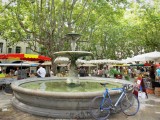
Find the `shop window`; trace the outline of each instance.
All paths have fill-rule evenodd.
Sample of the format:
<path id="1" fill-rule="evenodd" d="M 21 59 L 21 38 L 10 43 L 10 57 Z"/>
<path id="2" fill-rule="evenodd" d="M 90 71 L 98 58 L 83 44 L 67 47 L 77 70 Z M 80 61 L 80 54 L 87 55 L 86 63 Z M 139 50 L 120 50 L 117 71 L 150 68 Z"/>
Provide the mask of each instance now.
<path id="1" fill-rule="evenodd" d="M 16 53 L 21 53 L 21 47 L 17 46 L 16 47 Z"/>
<path id="2" fill-rule="evenodd" d="M 3 44 L 4 43 L 0 42 L 0 53 L 4 52 L 3 51 Z"/>
<path id="3" fill-rule="evenodd" d="M 27 35 L 26 39 L 27 37 L 27 40 L 30 40 L 31 36 L 29 35 Z"/>
<path id="4" fill-rule="evenodd" d="M 12 53 L 12 48 L 8 48 L 8 53 Z"/>
<path id="5" fill-rule="evenodd" d="M 29 53 L 31 53 L 31 49 L 28 47 L 26 47 L 26 51 L 27 55 Z"/>

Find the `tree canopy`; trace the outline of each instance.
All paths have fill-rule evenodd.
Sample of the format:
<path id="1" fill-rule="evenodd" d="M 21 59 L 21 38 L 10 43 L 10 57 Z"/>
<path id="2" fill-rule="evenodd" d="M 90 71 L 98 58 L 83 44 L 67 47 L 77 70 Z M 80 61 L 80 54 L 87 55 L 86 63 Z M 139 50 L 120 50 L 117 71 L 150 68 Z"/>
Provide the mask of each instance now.
<path id="1" fill-rule="evenodd" d="M 141 53 L 148 52 L 156 50 L 160 50 L 160 7 L 160 0 L 149 0 L 149 2 L 142 0 L 133 1 L 129 0 L 10 0 L 5 4 L 1 3 L 0 8 L 1 13 L 0 22 L 1 22 L 0 27 L 1 37 L 5 40 L 9 40 L 10 46 L 17 42 L 22 41 L 27 42 L 32 50 L 38 52 L 37 46 L 42 49 L 40 54 L 48 55 L 53 59 L 55 59 L 54 52 L 65 50 L 70 50 L 70 44 L 69 40 L 71 39 L 66 36 L 67 33 L 78 33 L 82 35 L 78 43 L 78 50 L 84 50 L 93 52 L 96 59 L 101 59 L 105 58 L 112 59 L 120 59 L 133 56 Z"/>

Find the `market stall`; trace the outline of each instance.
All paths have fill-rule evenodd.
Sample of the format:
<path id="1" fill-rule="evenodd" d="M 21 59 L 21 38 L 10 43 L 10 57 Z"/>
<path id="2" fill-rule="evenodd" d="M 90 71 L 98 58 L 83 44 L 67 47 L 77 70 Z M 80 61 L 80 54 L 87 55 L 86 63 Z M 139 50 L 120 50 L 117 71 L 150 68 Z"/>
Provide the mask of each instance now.
<path id="1" fill-rule="evenodd" d="M 26 74 L 26 78 L 25 76 L 26 79 L 27 77 L 30 72 L 28 68 L 33 67 L 37 68 L 36 67 L 40 64 L 38 63 L 29 63 L 29 62 L 27 63 L 26 61 L 41 61 L 41 62 L 45 61 L 49 61 L 52 59 L 48 57 L 47 56 L 31 54 L 14 53 L 11 53 L 7 54 L 0 54 L 0 59 L 3 60 L 20 60 L 20 62 L 18 63 L 2 63 L 1 61 L 0 66 L 0 87 L 1 85 L 5 86 L 3 85 L 7 86 L 10 85 L 11 82 L 18 79 L 16 78 L 19 77 L 24 80 L 24 74 Z M 20 69 L 21 73 L 16 76 L 15 77 L 15 73 L 16 69 Z"/>

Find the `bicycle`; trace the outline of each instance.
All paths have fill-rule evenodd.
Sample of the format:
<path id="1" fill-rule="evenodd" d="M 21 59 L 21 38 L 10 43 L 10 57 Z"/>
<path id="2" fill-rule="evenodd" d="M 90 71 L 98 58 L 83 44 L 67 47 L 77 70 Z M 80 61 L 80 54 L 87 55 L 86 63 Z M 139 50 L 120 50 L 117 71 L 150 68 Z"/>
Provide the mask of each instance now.
<path id="1" fill-rule="evenodd" d="M 119 90 L 121 93 L 119 97 L 116 101 L 114 105 L 110 96 L 109 91 L 106 87 L 106 89 L 103 95 L 104 96 L 98 96 L 92 99 L 91 103 L 89 107 L 90 113 L 93 118 L 97 120 L 106 120 L 109 116 L 111 112 L 117 113 L 117 112 L 121 111 L 128 116 L 132 116 L 136 114 L 139 110 L 140 104 L 138 98 L 129 90 L 133 90 L 133 86 L 129 84 L 124 84 L 122 88 L 115 88 L 111 90 Z M 100 83 L 101 85 L 106 86 L 107 83 Z M 120 109 L 118 108 L 119 106 L 120 108 Z M 129 91 L 131 92 L 128 92 Z"/>

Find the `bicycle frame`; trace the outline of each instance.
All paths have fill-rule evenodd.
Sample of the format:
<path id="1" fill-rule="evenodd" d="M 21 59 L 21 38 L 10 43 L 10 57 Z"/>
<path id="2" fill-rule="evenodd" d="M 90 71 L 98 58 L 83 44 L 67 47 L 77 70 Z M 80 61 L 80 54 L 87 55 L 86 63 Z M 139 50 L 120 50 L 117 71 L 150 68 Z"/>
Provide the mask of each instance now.
<path id="1" fill-rule="evenodd" d="M 104 90 L 103 96 L 97 96 L 93 98 L 89 107 L 90 112 L 93 118 L 97 119 L 97 120 L 101 119 L 106 120 L 112 112 L 113 113 L 121 112 L 122 111 L 125 115 L 129 116 L 133 116 L 134 115 L 138 112 L 139 108 L 139 103 L 140 105 L 138 98 L 134 95 L 133 95 L 132 91 L 134 87 L 132 84 L 125 84 L 121 85 L 124 87 L 120 88 L 115 88 L 111 90 L 116 90 L 117 93 L 115 93 L 116 95 L 116 100 L 115 98 L 113 102 L 112 99 L 112 95 L 110 95 L 110 92 L 106 87 L 106 84 L 108 83 L 99 83 L 106 88 L 105 91 Z M 121 92 L 118 92 L 119 91 Z"/>
<path id="2" fill-rule="evenodd" d="M 111 98 L 107 88 L 106 89 L 106 90 L 103 95 L 103 98 L 100 105 L 100 109 L 103 110 L 110 110 L 112 107 L 113 106 Z M 126 90 L 123 88 L 116 88 L 111 90 L 120 90 L 122 92 L 120 96 L 114 105 L 114 107 L 118 107 L 117 106 L 122 99 L 125 95 L 126 94 Z M 110 107 L 106 108 L 103 108 L 104 103 L 106 99 L 106 97 L 109 98 L 109 103 L 110 101 L 109 105 L 110 103 Z"/>

